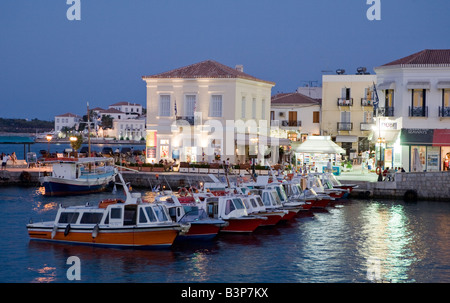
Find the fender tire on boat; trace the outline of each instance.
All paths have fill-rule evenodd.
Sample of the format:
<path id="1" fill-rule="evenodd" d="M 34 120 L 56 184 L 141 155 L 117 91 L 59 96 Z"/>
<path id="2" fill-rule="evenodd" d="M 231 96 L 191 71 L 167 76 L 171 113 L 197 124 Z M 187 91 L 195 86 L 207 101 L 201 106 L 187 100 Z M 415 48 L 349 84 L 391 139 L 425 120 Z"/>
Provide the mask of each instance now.
<path id="1" fill-rule="evenodd" d="M 57 232 L 58 227 L 56 226 L 58 225 L 55 225 L 52 230 L 51 237 L 52 240 L 55 236 Z"/>
<path id="2" fill-rule="evenodd" d="M 414 190 L 407 190 L 404 195 L 404 200 L 407 201 L 417 201 L 417 192 Z"/>
<path id="3" fill-rule="evenodd" d="M 64 236 L 67 236 L 69 233 L 71 228 L 70 224 L 68 224 L 65 229 L 64 234 Z"/>
<path id="4" fill-rule="evenodd" d="M 99 226 L 100 225 L 96 224 L 93 229 L 92 234 L 92 238 L 94 239 L 98 236 L 99 230 Z"/>

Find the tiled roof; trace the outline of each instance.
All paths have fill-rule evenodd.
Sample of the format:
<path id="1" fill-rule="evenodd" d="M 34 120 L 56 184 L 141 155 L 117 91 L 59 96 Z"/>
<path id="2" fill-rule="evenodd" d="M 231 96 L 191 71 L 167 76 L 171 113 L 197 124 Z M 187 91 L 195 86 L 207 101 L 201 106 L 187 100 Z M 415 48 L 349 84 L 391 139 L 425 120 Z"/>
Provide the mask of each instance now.
<path id="1" fill-rule="evenodd" d="M 121 111 L 114 108 L 110 108 L 105 110 L 100 111 L 100 113 L 104 114 L 105 113 L 110 113 L 125 114 L 125 113 Z"/>
<path id="2" fill-rule="evenodd" d="M 179 68 L 166 72 L 154 75 L 147 76 L 143 76 L 142 79 L 157 78 L 222 78 L 238 78 L 251 80 L 255 81 L 268 83 L 274 85 L 275 83 L 259 79 L 236 69 L 227 66 L 212 60 L 207 60 L 202 62 L 197 63 L 187 66 Z"/>
<path id="3" fill-rule="evenodd" d="M 293 93 L 280 93 L 273 96 L 272 96 L 271 100 L 271 104 L 290 104 L 294 105 L 309 104 L 315 104 L 320 105 L 322 100 L 318 99 L 314 99 L 300 93 L 296 92 Z"/>
<path id="4" fill-rule="evenodd" d="M 81 118 L 81 117 L 75 114 L 70 113 L 66 113 L 64 114 L 55 116 L 58 117 L 70 117 Z"/>
<path id="5" fill-rule="evenodd" d="M 121 101 L 123 102 L 119 102 L 111 105 L 109 106 L 124 106 L 122 105 L 131 106 L 140 106 L 140 104 L 132 103 L 124 101 Z"/>
<path id="6" fill-rule="evenodd" d="M 396 65 L 405 66 L 431 65 L 450 65 L 450 49 L 426 49 L 408 56 L 391 62 L 383 65 L 384 66 L 392 66 Z"/>

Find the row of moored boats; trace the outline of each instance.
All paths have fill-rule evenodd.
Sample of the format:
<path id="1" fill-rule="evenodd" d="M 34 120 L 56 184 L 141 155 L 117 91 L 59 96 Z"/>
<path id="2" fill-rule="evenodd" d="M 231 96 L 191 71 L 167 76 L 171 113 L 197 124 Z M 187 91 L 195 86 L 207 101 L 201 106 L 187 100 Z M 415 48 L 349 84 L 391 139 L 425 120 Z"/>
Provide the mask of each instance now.
<path id="1" fill-rule="evenodd" d="M 153 201 L 145 201 L 139 193 L 131 193 L 121 174 L 116 172 L 125 193 L 125 200 L 115 199 L 102 200 L 96 205 L 87 204 L 82 206 L 59 207 L 54 221 L 34 223 L 30 222 L 27 226 L 30 239 L 48 241 L 107 246 L 153 247 L 158 246 L 170 246 L 176 241 L 198 239 L 206 240 L 215 238 L 219 233 L 250 233 L 264 226 L 275 226 L 281 222 L 291 220 L 302 213 L 316 209 L 323 209 L 335 201 L 346 198 L 355 186 L 351 184 L 343 185 L 330 173 L 313 173 L 306 176 L 295 176 L 288 180 L 265 176 L 260 176 L 254 181 L 240 180 L 240 183 L 221 182 L 211 175 L 213 182 L 204 183 L 202 188 L 183 189 L 177 192 L 159 191 Z"/>

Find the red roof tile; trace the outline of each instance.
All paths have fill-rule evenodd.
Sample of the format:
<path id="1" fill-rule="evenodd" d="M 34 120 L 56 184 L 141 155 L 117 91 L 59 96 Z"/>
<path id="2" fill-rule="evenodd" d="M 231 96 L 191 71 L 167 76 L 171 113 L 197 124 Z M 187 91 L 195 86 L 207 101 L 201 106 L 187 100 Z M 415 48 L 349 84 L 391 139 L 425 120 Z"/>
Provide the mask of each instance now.
<path id="1" fill-rule="evenodd" d="M 320 105 L 322 100 L 318 99 L 314 99 L 300 93 L 296 92 L 292 93 L 282 93 L 274 95 L 271 100 L 271 104 L 290 104 L 294 105 L 299 104 L 297 105 L 304 104 L 315 104 Z"/>
<path id="2" fill-rule="evenodd" d="M 398 65 L 402 66 L 423 65 L 445 65 L 450 64 L 450 49 L 427 49 L 422 51 L 421 51 L 400 59 L 391 62 L 383 65 L 384 66 L 389 66 Z"/>
<path id="3" fill-rule="evenodd" d="M 58 117 L 70 117 L 81 118 L 81 117 L 75 114 L 70 113 L 66 113 L 64 114 L 55 116 Z"/>
<path id="4" fill-rule="evenodd" d="M 147 76 L 143 76 L 142 79 L 155 78 L 239 78 L 268 83 L 274 85 L 275 83 L 259 79 L 233 68 L 227 66 L 212 60 L 207 60 L 202 62 L 179 68 L 166 72 L 154 75 Z"/>

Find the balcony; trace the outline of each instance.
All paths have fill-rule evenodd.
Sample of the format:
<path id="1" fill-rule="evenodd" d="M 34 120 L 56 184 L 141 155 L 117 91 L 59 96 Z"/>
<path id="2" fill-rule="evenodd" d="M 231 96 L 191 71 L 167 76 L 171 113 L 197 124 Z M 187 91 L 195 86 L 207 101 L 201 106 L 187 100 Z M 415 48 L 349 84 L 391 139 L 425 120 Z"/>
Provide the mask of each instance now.
<path id="1" fill-rule="evenodd" d="M 351 122 L 337 122 L 337 127 L 338 131 L 351 131 L 353 128 L 353 123 Z"/>
<path id="2" fill-rule="evenodd" d="M 179 124 L 178 121 L 185 121 L 190 125 L 194 125 L 194 116 L 176 116 L 177 125 Z"/>
<path id="3" fill-rule="evenodd" d="M 427 106 L 423 107 L 421 106 L 419 107 L 409 107 L 409 117 L 428 117 L 428 108 Z"/>
<path id="4" fill-rule="evenodd" d="M 393 117 L 394 115 L 394 107 L 379 107 L 378 110 L 378 115 L 384 117 Z M 376 116 L 376 112 L 374 110 L 374 116 Z"/>
<path id="5" fill-rule="evenodd" d="M 361 98 L 361 106 L 373 106 L 373 104 L 374 100 L 366 98 Z"/>
<path id="6" fill-rule="evenodd" d="M 281 123 L 282 126 L 287 127 L 300 127 L 301 125 L 301 121 L 293 120 L 282 120 Z"/>
<path id="7" fill-rule="evenodd" d="M 363 131 L 372 131 L 373 127 L 376 124 L 372 123 L 367 123 L 363 122 L 361 123 L 360 124 L 360 130 Z"/>
<path id="8" fill-rule="evenodd" d="M 337 103 L 338 106 L 353 106 L 353 98 L 338 98 Z"/>
<path id="9" fill-rule="evenodd" d="M 439 117 L 450 117 L 450 107 L 439 107 Z"/>

